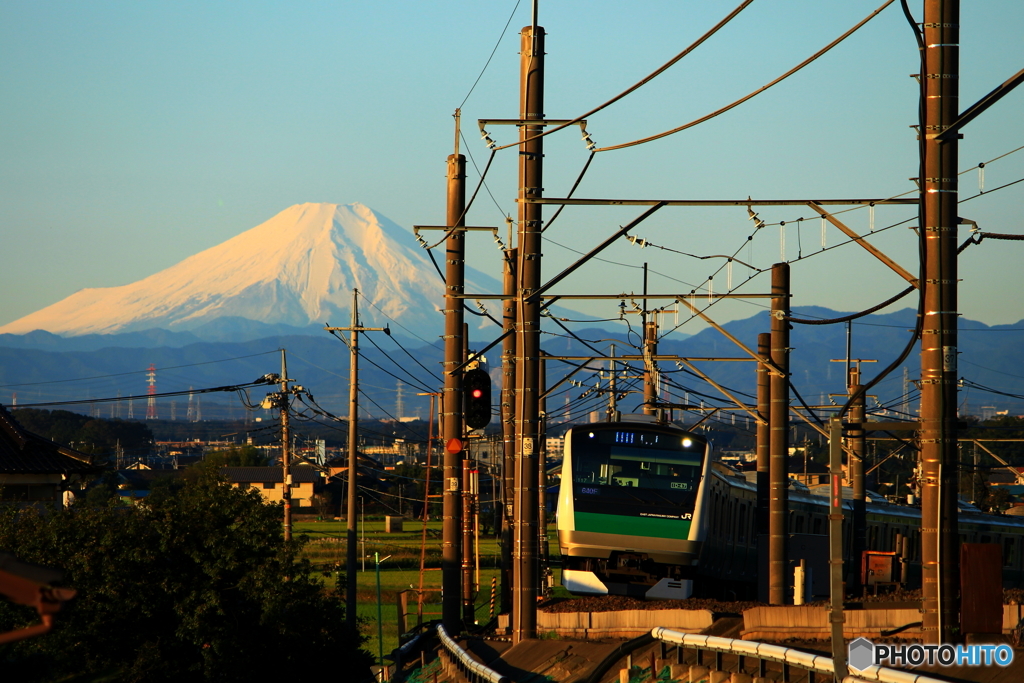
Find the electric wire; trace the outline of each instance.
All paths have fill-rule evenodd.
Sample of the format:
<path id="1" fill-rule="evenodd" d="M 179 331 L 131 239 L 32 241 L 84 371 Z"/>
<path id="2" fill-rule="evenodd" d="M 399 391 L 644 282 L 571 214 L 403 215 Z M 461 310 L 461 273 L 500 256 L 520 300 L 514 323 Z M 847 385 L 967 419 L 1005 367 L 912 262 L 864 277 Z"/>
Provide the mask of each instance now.
<path id="1" fill-rule="evenodd" d="M 588 170 L 595 156 L 592 151 L 588 156 L 586 161 L 581 171 L 566 196 L 566 198 L 571 198 L 573 194 L 577 189 Z M 540 232 L 542 233 L 548 229 L 555 221 L 567 204 L 561 204 L 549 220 L 546 221 Z"/>
<path id="2" fill-rule="evenodd" d="M 360 291 L 358 293 L 360 297 L 392 323 L 406 332 L 410 335 L 429 345 L 429 341 L 424 339 L 413 332 L 385 312 L 370 299 L 366 295 L 364 292 Z"/>
<path id="3" fill-rule="evenodd" d="M 357 352 L 359 357 L 391 377 L 399 381 L 407 381 L 387 370 L 369 358 L 360 350 Z M 422 385 L 417 378 L 415 385 L 413 386 L 426 392 L 430 392 L 430 388 L 423 384 Z M 336 335 L 334 331 L 331 331 L 332 335 L 348 347 L 348 342 Z M 389 358 L 391 360 L 397 364 L 394 360 Z M 415 377 L 410 374 L 409 377 Z"/>
<path id="4" fill-rule="evenodd" d="M 569 126 L 577 124 L 586 118 L 606 108 L 630 94 L 655 78 L 667 70 L 698 47 L 728 23 L 754 0 L 745 0 L 717 24 L 681 52 L 650 74 L 611 99 L 578 117 L 531 137 L 500 147 L 496 147 L 496 151 L 519 145 L 559 131 Z"/>
<path id="5" fill-rule="evenodd" d="M 797 72 L 823 55 L 848 37 L 890 5 L 894 0 L 886 0 L 882 5 L 846 32 L 807 59 L 767 84 L 743 97 L 715 111 L 676 128 L 640 139 L 629 142 L 611 146 L 597 148 L 593 152 L 602 152 L 622 149 L 654 141 L 669 136 L 705 122 L 734 108 L 768 89 Z"/>
<path id="6" fill-rule="evenodd" d="M 136 396 L 122 397 L 123 396 L 88 399 L 57 401 L 49 401 L 18 404 L 17 408 L 23 408 L 45 406 L 81 405 L 122 402 L 145 398 L 161 398 L 220 392 L 238 392 L 247 388 L 271 384 L 267 382 L 250 382 L 237 385 L 229 385 L 198 389 L 193 389 L 171 392 L 166 392 Z M 247 402 L 243 398 L 243 403 Z"/>
<path id="7" fill-rule="evenodd" d="M 492 60 L 511 23 L 522 0 L 517 0 L 513 9 L 493 49 L 476 79 L 472 85 L 458 108 L 461 109 L 466 103 L 484 74 Z"/>
<path id="8" fill-rule="evenodd" d="M 1020 151 L 1024 150 L 1024 146 L 1020 146 L 986 161 L 982 162 L 958 172 L 958 176 L 964 175 L 980 168 L 984 168 L 993 163 Z M 1024 179 L 1019 179 L 998 187 L 986 190 L 970 197 L 957 200 L 960 203 L 988 194 L 1020 182 Z M 849 208 L 830 212 L 834 216 L 855 211 L 860 211 L 870 207 L 863 205 L 858 205 Z M 797 222 L 805 220 L 803 216 L 795 219 L 788 219 L 784 221 L 765 223 L 763 227 L 779 226 L 789 222 Z M 888 197 L 888 200 L 897 199 L 908 195 L 920 193 L 918 189 L 913 189 Z"/>
<path id="9" fill-rule="evenodd" d="M 480 170 L 471 151 L 471 147 L 460 130 L 460 136 L 470 160 L 480 179 L 480 181 L 498 210 L 504 218 L 508 218 L 509 214 L 505 211 L 502 208 L 487 184 L 484 179 L 484 175 Z M 493 151 L 490 158 L 493 159 Z M 488 167 L 490 162 L 489 160 Z"/>
<path id="10" fill-rule="evenodd" d="M 120 373 L 68 379 L 10 384 L 1 384 L 0 388 L 8 387 L 31 386 L 102 379 L 142 374 L 146 374 L 149 370 L 139 370 Z M 266 355 L 279 353 L 280 349 L 273 350 L 224 359 L 157 368 L 160 370 L 168 370 L 199 366 L 239 360 Z"/>
<path id="11" fill-rule="evenodd" d="M 404 365 L 400 364 L 386 352 L 373 340 L 372 336 L 367 335 L 366 338 L 377 350 L 406 374 L 422 386 L 428 384 L 411 373 Z M 441 382 L 441 378 L 436 375 L 425 367 L 416 359 L 409 356 L 436 381 Z M 403 348 L 401 349 L 408 355 L 410 354 Z"/>
<path id="12" fill-rule="evenodd" d="M 922 228 L 918 233 L 919 269 L 918 282 L 922 285 L 918 291 L 918 312 L 915 322 L 915 327 L 906 345 L 898 357 L 873 378 L 853 393 L 839 411 L 837 417 L 841 420 L 854 403 L 904 362 L 922 335 L 925 306 L 925 279 L 924 275 L 926 260 L 925 218 L 924 193 L 921 191 L 918 206 L 918 224 Z M 925 108 L 926 96 L 925 79 L 921 78 L 919 84 L 918 129 L 921 133 L 919 137 L 919 169 L 918 178 L 922 180 L 926 177 L 925 168 L 925 139 L 926 121 Z M 923 46 L 919 30 L 908 10 L 905 14 L 919 46 Z M 919 48 L 920 74 L 926 73 L 925 50 Z"/>
<path id="13" fill-rule="evenodd" d="M 496 153 L 492 150 L 484 170 L 480 175 L 480 179 L 470 198 L 458 219 L 454 221 L 455 225 L 445 231 L 444 235 L 434 244 L 423 247 L 429 251 L 444 243 L 449 237 L 461 227 L 461 224 L 475 200 L 480 189 L 485 184 L 485 179 Z"/>

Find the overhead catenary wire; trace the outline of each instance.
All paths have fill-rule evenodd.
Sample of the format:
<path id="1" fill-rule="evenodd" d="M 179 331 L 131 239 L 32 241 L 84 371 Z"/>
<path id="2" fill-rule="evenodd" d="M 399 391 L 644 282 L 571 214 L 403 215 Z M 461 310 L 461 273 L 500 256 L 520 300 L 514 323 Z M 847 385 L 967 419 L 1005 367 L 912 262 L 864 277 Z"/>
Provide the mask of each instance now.
<path id="1" fill-rule="evenodd" d="M 659 76 L 710 38 L 753 2 L 753 0 L 744 0 L 736 8 L 717 24 L 686 48 L 653 72 L 611 99 L 583 114 L 567 122 L 551 128 L 543 132 L 514 143 L 495 148 L 498 151 L 519 145 L 552 134 L 570 126 L 578 124 L 584 119 L 604 109 L 625 97 Z"/>
<path id="2" fill-rule="evenodd" d="M 1020 146 L 993 158 L 962 170 L 957 173 L 958 177 L 979 169 L 984 168 L 997 161 L 1023 150 L 1024 146 Z M 958 200 L 960 203 L 986 195 L 1024 181 L 1024 179 L 1019 179 L 1004 185 Z M 830 212 L 833 216 L 868 209 L 869 205 L 860 205 Z M 885 198 L 889 200 L 896 199 L 920 192 L 918 189 L 913 189 Z M 766 222 L 763 227 L 777 226 L 789 222 L 804 220 L 802 216 L 798 218 L 775 222 Z"/>
<path id="3" fill-rule="evenodd" d="M 726 112 L 762 93 L 792 75 L 819 58 L 851 35 L 890 5 L 895 0 L 887 0 L 882 5 L 839 37 L 799 64 L 767 84 L 743 97 L 713 112 L 673 129 L 629 142 L 595 149 L 595 152 L 613 151 L 651 142 L 677 133 L 705 122 Z"/>
<path id="4" fill-rule="evenodd" d="M 510 15 L 503 28 L 496 43 L 479 74 L 471 86 L 458 108 L 464 107 L 489 66 L 509 27 L 522 0 L 517 0 Z"/>

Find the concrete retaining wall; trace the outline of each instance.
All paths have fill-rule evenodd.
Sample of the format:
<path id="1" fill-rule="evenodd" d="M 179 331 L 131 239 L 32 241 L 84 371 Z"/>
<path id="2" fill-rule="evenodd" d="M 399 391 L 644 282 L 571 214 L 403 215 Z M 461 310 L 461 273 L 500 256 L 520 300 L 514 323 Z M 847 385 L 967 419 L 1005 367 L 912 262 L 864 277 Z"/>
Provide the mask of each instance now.
<path id="1" fill-rule="evenodd" d="M 713 614 L 708 610 L 634 610 L 615 612 L 583 612 L 551 613 L 539 611 L 537 615 L 537 631 L 542 634 L 555 632 L 558 636 L 581 639 L 609 637 L 620 638 L 632 638 L 649 632 L 658 625 L 690 633 L 699 633 L 713 624 Z M 509 615 L 499 615 L 499 628 L 507 628 Z"/>
<path id="2" fill-rule="evenodd" d="M 743 613 L 744 627 L 741 638 L 746 640 L 817 639 L 827 639 L 832 635 L 828 609 L 820 606 L 767 606 L 751 608 Z M 876 610 L 849 610 L 845 612 L 844 634 L 845 638 L 879 638 L 885 632 L 892 631 L 913 624 L 917 625 L 900 631 L 896 636 L 909 639 L 921 638 L 921 612 L 916 609 L 880 609 Z"/>

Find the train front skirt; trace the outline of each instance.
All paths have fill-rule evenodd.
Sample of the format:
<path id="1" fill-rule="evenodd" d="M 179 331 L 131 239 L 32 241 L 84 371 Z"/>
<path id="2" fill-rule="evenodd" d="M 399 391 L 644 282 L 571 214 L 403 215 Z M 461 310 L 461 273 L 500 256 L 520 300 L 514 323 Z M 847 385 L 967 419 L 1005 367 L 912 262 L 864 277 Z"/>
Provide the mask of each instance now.
<path id="1" fill-rule="evenodd" d="M 621 587 L 613 583 L 611 590 L 594 572 L 579 570 L 564 569 L 562 573 L 562 584 L 570 593 L 582 595 L 594 595 L 623 594 Z M 680 600 L 690 598 L 693 592 L 693 581 L 663 578 L 644 592 L 643 598 L 650 600 L 664 600 L 669 599 Z"/>

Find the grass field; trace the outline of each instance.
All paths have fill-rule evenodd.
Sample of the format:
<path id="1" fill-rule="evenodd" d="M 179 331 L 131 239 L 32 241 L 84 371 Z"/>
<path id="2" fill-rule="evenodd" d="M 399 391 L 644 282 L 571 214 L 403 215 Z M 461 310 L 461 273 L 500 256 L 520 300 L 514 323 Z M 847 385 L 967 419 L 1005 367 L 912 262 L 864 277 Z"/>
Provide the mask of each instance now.
<path id="1" fill-rule="evenodd" d="M 385 533 L 383 519 L 366 519 L 357 532 L 359 561 L 356 575 L 358 611 L 363 633 L 369 637 L 365 647 L 374 657 L 378 657 L 376 571 L 374 552 L 380 556 L 381 616 L 384 656 L 388 655 L 398 644 L 398 595 L 401 591 L 420 587 L 420 557 L 423 538 L 422 522 L 405 520 L 403 532 Z M 346 527 L 344 522 L 330 521 L 295 522 L 293 530 L 296 537 L 303 536 L 309 538 L 302 554 L 318 569 L 325 572 L 325 586 L 335 588 L 339 569 L 344 573 L 346 561 Z M 500 549 L 494 537 L 481 537 L 479 541 L 480 566 L 479 589 L 475 602 L 477 622 L 484 623 L 490 619 L 491 581 L 499 576 Z M 427 522 L 426 547 L 426 568 L 423 577 L 423 588 L 441 588 L 441 520 Z M 424 621 L 440 618 L 440 593 L 436 592 L 424 608 Z M 410 596 L 410 608 L 415 604 L 415 598 Z"/>

